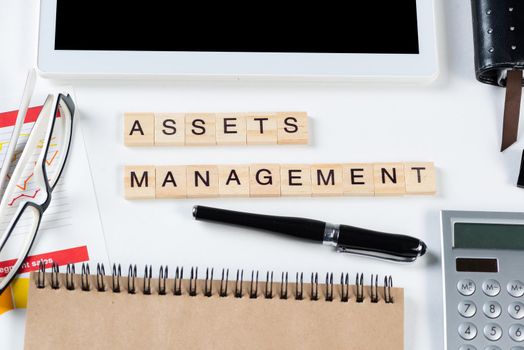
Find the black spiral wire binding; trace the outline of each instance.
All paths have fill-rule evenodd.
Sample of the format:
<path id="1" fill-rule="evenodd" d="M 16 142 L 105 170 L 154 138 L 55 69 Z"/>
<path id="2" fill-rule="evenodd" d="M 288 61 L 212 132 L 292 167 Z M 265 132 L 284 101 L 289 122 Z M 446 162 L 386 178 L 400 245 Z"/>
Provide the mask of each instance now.
<path id="1" fill-rule="evenodd" d="M 166 264 L 165 269 L 161 264 L 159 271 L 158 290 L 159 295 L 166 295 L 167 293 L 167 285 L 168 271 L 168 267 Z"/>
<path id="2" fill-rule="evenodd" d="M 212 267 L 210 271 L 209 268 L 206 268 L 206 276 L 204 288 L 204 294 L 206 297 L 210 297 L 212 296 L 212 292 L 213 276 L 214 270 Z"/>
<path id="3" fill-rule="evenodd" d="M 288 272 L 282 272 L 281 286 L 280 295 L 280 299 L 287 299 L 288 297 Z"/>
<path id="4" fill-rule="evenodd" d="M 183 267 L 179 268 L 180 267 L 176 267 L 175 273 L 174 284 L 174 290 L 173 294 L 178 296 L 182 295 L 182 289 L 183 271 Z"/>
<path id="5" fill-rule="evenodd" d="M 340 301 L 346 304 L 349 300 L 349 273 L 347 273 L 344 277 L 344 273 L 340 273 Z"/>
<path id="6" fill-rule="evenodd" d="M 333 273 L 327 273 L 324 285 L 325 291 L 324 301 L 331 302 L 335 300 L 335 289 Z M 349 273 L 342 273 L 340 279 L 340 302 L 349 302 L 350 294 Z M 160 266 L 158 277 L 158 295 L 166 295 L 168 287 L 168 267 Z M 83 262 L 80 277 L 81 291 L 91 291 L 91 278 L 89 264 Z M 259 271 L 252 270 L 248 294 L 250 299 L 257 299 L 259 295 Z M 104 264 L 97 264 L 96 283 L 96 290 L 100 292 L 106 292 L 106 277 Z M 378 292 L 378 274 L 371 274 L 369 295 L 371 304 L 380 302 L 380 296 Z M 113 264 L 111 290 L 115 293 L 121 293 L 120 279 L 122 275 L 120 265 Z M 384 280 L 384 302 L 388 304 L 395 303 L 392 293 L 393 283 L 391 275 L 385 275 Z M 303 273 L 296 273 L 294 300 L 305 300 Z M 67 290 L 75 290 L 75 264 L 67 264 L 65 278 L 65 286 Z M 204 287 L 204 296 L 209 297 L 213 296 L 214 268 L 207 268 Z M 198 267 L 193 267 L 190 273 L 188 294 L 195 297 L 198 293 Z M 136 282 L 137 274 L 137 265 L 130 265 L 128 276 L 128 294 L 137 294 Z M 356 288 L 355 301 L 359 303 L 364 302 L 364 273 L 356 274 Z M 40 261 L 35 281 L 36 287 L 41 289 L 46 287 L 46 269 L 44 261 Z M 267 271 L 263 293 L 265 299 L 273 299 L 273 281 L 274 275 L 273 271 Z M 222 269 L 220 284 L 218 295 L 222 297 L 228 297 L 229 269 Z M 144 272 L 144 283 L 142 292 L 147 295 L 152 294 L 151 281 L 152 277 L 152 265 L 146 265 Z M 182 295 L 183 268 L 177 267 L 175 271 L 173 295 Z M 281 299 L 289 299 L 288 272 L 283 272 L 278 295 Z M 238 269 L 235 282 L 234 298 L 243 298 L 243 270 Z M 319 300 L 319 292 L 318 273 L 311 273 L 311 291 L 310 300 L 314 301 Z M 51 289 L 60 289 L 58 264 L 52 263 L 51 268 L 50 285 Z"/>
<path id="7" fill-rule="evenodd" d="M 137 270 L 137 266 L 135 265 L 130 264 L 129 269 L 127 280 L 128 284 L 128 293 L 131 294 L 135 294 L 136 292 L 136 286 Z"/>
<path id="8" fill-rule="evenodd" d="M 119 263 L 118 266 L 115 264 L 113 264 L 112 273 L 112 291 L 115 293 L 120 293 L 121 289 L 120 285 L 121 271 L 121 266 Z"/>
<path id="9" fill-rule="evenodd" d="M 296 280 L 295 299 L 298 300 L 303 300 L 303 273 L 300 273 L 300 276 L 298 272 L 296 274 Z"/>
<path id="10" fill-rule="evenodd" d="M 189 283 L 190 281 L 189 288 L 189 295 L 192 296 L 196 296 L 197 294 L 197 285 L 198 271 L 198 267 L 192 267 L 191 269 L 190 278 Z"/>
<path id="11" fill-rule="evenodd" d="M 152 269 L 152 265 L 149 265 L 149 269 L 147 264 L 145 267 L 143 282 L 143 294 L 148 295 L 152 294 L 151 293 L 151 287 Z"/>
<path id="12" fill-rule="evenodd" d="M 102 292 L 103 292 L 106 290 L 105 281 L 105 268 L 103 264 L 97 264 L 96 286 L 97 291 Z"/>
<path id="13" fill-rule="evenodd" d="M 249 298 L 252 299 L 256 299 L 258 296 L 258 287 L 259 271 L 256 271 L 256 277 L 254 271 L 252 271 L 251 278 L 249 294 Z"/>
<path id="14" fill-rule="evenodd" d="M 371 303 L 376 303 L 379 301 L 378 288 L 378 274 L 374 276 L 375 275 L 371 274 L 370 289 L 370 299 Z"/>
<path id="15" fill-rule="evenodd" d="M 393 286 L 392 277 L 390 276 L 385 276 L 384 279 L 384 297 L 385 303 L 393 303 L 393 298 L 391 294 L 391 289 Z"/>
<path id="16" fill-rule="evenodd" d="M 356 300 L 358 303 L 362 303 L 364 300 L 364 280 L 363 273 L 361 273 L 356 275 Z"/>
<path id="17" fill-rule="evenodd" d="M 235 298 L 242 298 L 243 294 L 243 270 L 239 270 L 237 269 L 236 279 L 235 286 L 235 292 L 234 294 Z"/>
<path id="18" fill-rule="evenodd" d="M 51 281 L 51 288 L 54 289 L 58 289 L 60 288 L 59 279 L 59 267 L 57 263 L 53 262 L 52 264 Z"/>
<path id="19" fill-rule="evenodd" d="M 75 288 L 75 283 L 74 279 L 75 273 L 75 265 L 73 264 L 67 264 L 66 271 L 66 289 L 69 290 L 74 290 Z"/>
<path id="20" fill-rule="evenodd" d="M 328 273 L 326 274 L 325 291 L 325 300 L 331 302 L 333 301 L 333 273 Z"/>
<path id="21" fill-rule="evenodd" d="M 312 273 L 311 276 L 311 300 L 315 301 L 318 300 L 318 273 Z"/>
<path id="22" fill-rule="evenodd" d="M 82 264 L 81 283 L 81 289 L 84 291 L 90 291 L 90 271 L 89 264 L 83 263 Z"/>
<path id="23" fill-rule="evenodd" d="M 267 299 L 272 299 L 273 297 L 273 271 L 269 272 L 270 271 L 267 271 L 266 278 L 264 294 L 264 297 Z"/>
<path id="24" fill-rule="evenodd" d="M 222 297 L 227 297 L 228 293 L 228 285 L 229 273 L 229 269 L 222 269 L 222 272 L 220 285 L 219 296 Z"/>
<path id="25" fill-rule="evenodd" d="M 37 288 L 41 289 L 44 288 L 45 288 L 45 264 L 43 260 L 40 260 L 38 268 L 36 283 Z"/>

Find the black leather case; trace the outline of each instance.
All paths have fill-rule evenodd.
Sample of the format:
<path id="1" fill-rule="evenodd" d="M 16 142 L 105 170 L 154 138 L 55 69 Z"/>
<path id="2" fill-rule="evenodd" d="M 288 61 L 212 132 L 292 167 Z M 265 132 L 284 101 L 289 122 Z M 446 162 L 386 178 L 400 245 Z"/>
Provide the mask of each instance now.
<path id="1" fill-rule="evenodd" d="M 475 54 L 475 68 L 476 78 L 484 83 L 501 86 L 506 86 L 505 73 L 507 69 L 524 69 L 524 0 L 471 0 L 472 7 Z"/>

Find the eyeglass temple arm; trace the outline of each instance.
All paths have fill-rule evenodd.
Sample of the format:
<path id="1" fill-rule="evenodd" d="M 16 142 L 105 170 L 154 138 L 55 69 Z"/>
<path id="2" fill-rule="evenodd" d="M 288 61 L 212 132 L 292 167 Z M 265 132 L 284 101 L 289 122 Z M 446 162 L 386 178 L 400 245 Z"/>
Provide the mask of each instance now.
<path id="1" fill-rule="evenodd" d="M 7 176 L 14 154 L 21 129 L 24 123 L 24 121 L 30 102 L 31 97 L 33 93 L 36 77 L 35 69 L 31 69 L 28 73 L 22 97 L 16 119 L 15 125 L 13 130 L 2 166 L 0 170 L 0 192 L 4 187 Z"/>
<path id="2" fill-rule="evenodd" d="M 12 175 L 10 180 L 0 202 L 0 218 L 4 215 L 10 199 L 16 187 L 17 182 L 20 178 L 34 152 L 39 140 L 41 139 L 42 127 L 46 125 L 45 121 L 48 120 L 53 104 L 54 99 L 52 95 L 49 95 L 45 102 L 37 120 L 34 125 L 25 147 Z"/>

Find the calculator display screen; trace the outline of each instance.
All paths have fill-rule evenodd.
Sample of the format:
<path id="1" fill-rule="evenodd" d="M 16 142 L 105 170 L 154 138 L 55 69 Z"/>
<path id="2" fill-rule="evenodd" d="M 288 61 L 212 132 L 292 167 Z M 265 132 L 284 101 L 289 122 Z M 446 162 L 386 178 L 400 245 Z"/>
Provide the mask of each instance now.
<path id="1" fill-rule="evenodd" d="M 302 3 L 296 6 L 283 6 L 278 3 L 259 1 L 238 3 L 189 1 L 167 2 L 156 1 L 150 2 L 109 2 L 89 1 L 57 0 L 55 50 L 159 51 L 222 52 L 351 53 L 390 54 L 419 54 L 419 45 L 416 0 L 352 2 L 345 6 L 330 2 Z"/>
<path id="2" fill-rule="evenodd" d="M 501 249 L 524 250 L 524 225 L 498 224 L 470 223 L 455 223 L 454 226 L 453 248 L 480 249 Z"/>
<path id="3" fill-rule="evenodd" d="M 456 258 L 456 270 L 459 272 L 498 272 L 498 260 L 491 258 Z"/>

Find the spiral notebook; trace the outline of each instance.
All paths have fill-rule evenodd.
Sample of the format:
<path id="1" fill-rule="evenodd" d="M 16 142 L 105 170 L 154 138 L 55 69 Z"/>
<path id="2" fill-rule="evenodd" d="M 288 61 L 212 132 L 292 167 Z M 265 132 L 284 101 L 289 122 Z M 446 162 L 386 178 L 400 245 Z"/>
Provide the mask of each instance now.
<path id="1" fill-rule="evenodd" d="M 31 274 L 26 325 L 25 349 L 130 349 L 300 349 L 403 350 L 403 289 L 392 287 L 391 277 L 367 276 L 369 284 L 364 283 L 364 275 L 358 274 L 352 280 L 355 284 L 349 282 L 352 276 L 327 274 L 321 283 L 316 273 L 306 284 L 303 274 L 274 276 L 270 271 L 266 273 L 235 271 L 206 269 L 200 276 L 196 268 L 186 272 L 186 279 L 182 269 L 177 269 L 170 275 L 166 267 L 161 267 L 157 278 L 152 278 L 152 268 L 146 266 L 143 278 L 137 278 L 136 267 L 130 266 L 127 277 L 123 277 L 119 267 L 113 266 L 112 272 L 106 275 L 102 265 L 98 265 L 96 273 L 90 274 L 88 265 L 82 265 L 82 270 L 75 274 L 74 266 L 68 265 L 64 274 L 55 265 L 50 273 L 42 269 Z"/>

